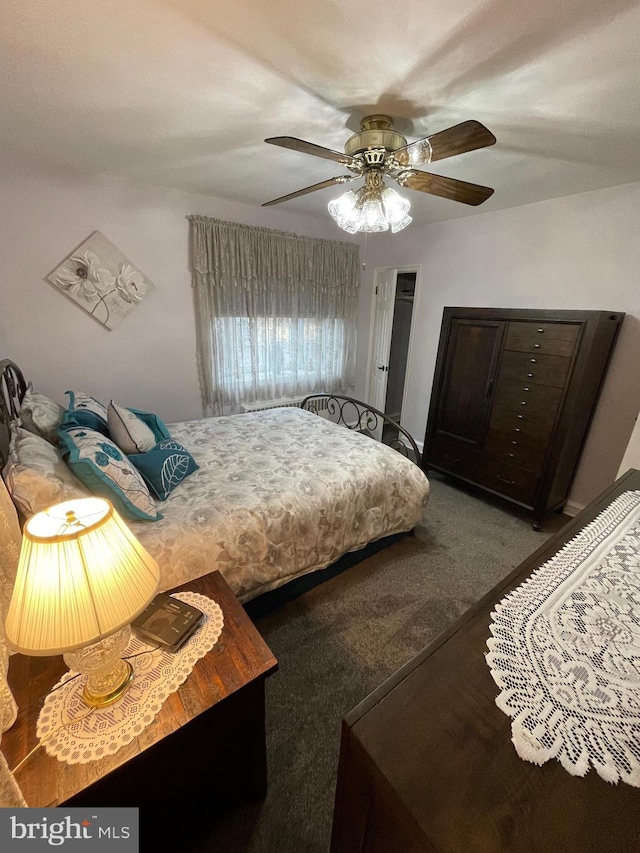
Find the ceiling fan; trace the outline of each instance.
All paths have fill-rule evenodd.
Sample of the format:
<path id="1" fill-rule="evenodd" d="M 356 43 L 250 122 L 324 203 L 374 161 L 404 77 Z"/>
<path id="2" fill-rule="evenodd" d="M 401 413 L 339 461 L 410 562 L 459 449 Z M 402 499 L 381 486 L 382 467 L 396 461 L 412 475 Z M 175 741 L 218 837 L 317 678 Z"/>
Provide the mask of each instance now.
<path id="1" fill-rule="evenodd" d="M 408 216 L 409 202 L 384 184 L 384 178 L 391 178 L 401 186 L 471 205 L 480 205 L 493 194 L 492 188 L 421 171 L 415 167 L 492 145 L 496 142 L 495 136 L 478 121 L 470 120 L 410 143 L 394 129 L 392 119 L 386 115 L 369 115 L 361 121 L 361 131 L 347 140 L 344 154 L 294 137 L 283 136 L 267 138 L 264 142 L 337 162 L 354 174 L 340 175 L 266 202 L 262 206 L 275 205 L 318 190 L 364 178 L 365 184 L 357 193 L 349 192 L 329 205 L 329 211 L 341 227 L 350 232 L 386 230 L 391 225 L 393 231 L 402 230 L 412 219 Z"/>

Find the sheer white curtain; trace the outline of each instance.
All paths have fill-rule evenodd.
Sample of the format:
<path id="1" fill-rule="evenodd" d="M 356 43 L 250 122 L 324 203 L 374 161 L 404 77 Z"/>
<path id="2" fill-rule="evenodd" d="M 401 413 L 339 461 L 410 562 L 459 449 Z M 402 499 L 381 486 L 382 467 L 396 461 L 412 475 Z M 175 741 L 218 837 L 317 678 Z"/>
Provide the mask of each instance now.
<path id="1" fill-rule="evenodd" d="M 348 393 L 354 386 L 357 299 L 359 282 L 359 247 L 350 243 L 318 239 L 193 215 L 190 219 L 191 259 L 198 329 L 198 356 L 203 406 L 215 415 L 234 410 L 242 403 L 293 398 L 320 391 Z"/>

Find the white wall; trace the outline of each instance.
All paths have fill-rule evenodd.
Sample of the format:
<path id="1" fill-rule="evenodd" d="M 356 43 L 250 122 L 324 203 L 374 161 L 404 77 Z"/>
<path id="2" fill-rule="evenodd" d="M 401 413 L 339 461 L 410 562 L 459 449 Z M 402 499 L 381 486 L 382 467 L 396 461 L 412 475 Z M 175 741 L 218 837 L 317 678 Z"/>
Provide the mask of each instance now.
<path id="1" fill-rule="evenodd" d="M 618 471 L 618 477 L 631 468 L 640 469 L 640 416 L 636 421 L 631 437 L 627 446 Z"/>
<path id="2" fill-rule="evenodd" d="M 623 311 L 627 313 L 572 491 L 570 504 L 584 506 L 615 478 L 640 406 L 640 382 L 637 375 L 640 362 L 640 241 L 637 236 L 640 217 L 640 182 L 418 228 L 413 224 L 398 235 L 369 235 L 365 257 L 366 267 L 361 297 L 357 395 L 366 394 L 367 332 L 370 317 L 373 276 L 376 266 L 386 267 L 422 265 L 422 290 L 414 307 L 419 333 L 408 383 L 409 402 L 403 415 L 404 425 L 421 441 L 424 436 L 443 306 L 472 306 Z"/>
<path id="3" fill-rule="evenodd" d="M 137 185 L 107 177 L 89 177 L 36 164 L 15 156 L 4 156 L 0 162 L 0 296 L 0 357 L 9 357 L 21 366 L 35 388 L 66 404 L 65 390 L 81 390 L 107 402 L 111 397 L 125 405 L 155 411 L 168 422 L 202 416 L 196 361 L 195 321 L 188 258 L 188 214 L 197 214 L 331 239 L 348 239 L 328 216 L 323 220 L 294 216 L 278 209 L 248 207 L 216 199 Z M 47 282 L 46 275 L 94 231 L 99 230 L 154 282 L 155 290 L 123 320 L 116 329 L 110 332 Z"/>
<path id="4" fill-rule="evenodd" d="M 64 392 L 68 387 L 159 413 L 167 422 L 202 416 L 196 366 L 195 327 L 188 261 L 188 214 L 199 214 L 332 239 L 348 239 L 330 220 L 305 219 L 278 209 L 253 208 L 219 200 L 127 183 L 113 178 L 84 176 L 5 155 L 0 162 L 0 357 L 13 357 L 38 389 L 65 403 Z M 424 436 L 442 309 L 446 305 L 599 309 L 625 311 L 627 315 L 570 500 L 578 506 L 587 502 L 615 477 L 640 407 L 637 366 L 640 362 L 640 241 L 636 238 L 640 211 L 640 182 L 518 208 L 421 227 L 413 225 L 398 235 L 368 235 L 359 320 L 357 396 L 365 398 L 372 280 L 375 267 L 421 265 L 423 289 L 415 307 L 419 333 L 409 384 L 405 424 L 420 441 Z M 95 229 L 102 232 L 151 278 L 157 289 L 113 331 L 108 331 L 46 282 L 46 275 Z"/>

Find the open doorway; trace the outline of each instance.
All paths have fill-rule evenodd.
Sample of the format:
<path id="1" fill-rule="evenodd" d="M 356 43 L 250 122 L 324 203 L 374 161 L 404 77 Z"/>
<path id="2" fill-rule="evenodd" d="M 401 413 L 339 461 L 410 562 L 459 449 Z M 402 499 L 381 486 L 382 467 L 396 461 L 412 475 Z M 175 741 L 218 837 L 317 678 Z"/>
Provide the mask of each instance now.
<path id="1" fill-rule="evenodd" d="M 368 402 L 394 420 L 401 422 L 406 379 L 410 364 L 411 333 L 418 276 L 418 269 L 413 267 L 376 270 L 374 298 L 372 309 L 372 335 L 370 352 Z"/>
<path id="2" fill-rule="evenodd" d="M 403 397 L 409 350 L 409 345 L 417 272 L 399 272 L 397 276 L 394 303 L 394 309 L 389 357 L 389 367 L 385 400 L 384 413 L 394 420 L 399 422 L 401 418 Z"/>

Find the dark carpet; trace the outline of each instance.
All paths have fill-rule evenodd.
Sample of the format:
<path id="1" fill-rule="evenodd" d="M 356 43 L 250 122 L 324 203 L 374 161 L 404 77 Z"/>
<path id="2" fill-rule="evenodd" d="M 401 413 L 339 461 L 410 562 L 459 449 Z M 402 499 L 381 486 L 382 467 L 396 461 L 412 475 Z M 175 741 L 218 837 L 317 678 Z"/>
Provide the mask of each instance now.
<path id="1" fill-rule="evenodd" d="M 264 802 L 239 807 L 207 826 L 206 833 L 183 849 L 232 853 L 327 853 L 329 847 L 342 717 L 425 646 L 568 520 L 562 516 L 553 516 L 540 533 L 533 530 L 528 515 L 450 484 L 432 473 L 430 501 L 415 536 L 405 538 L 269 614 L 257 618 L 256 625 L 279 661 L 279 670 L 268 679 L 266 693 L 269 790 Z"/>

